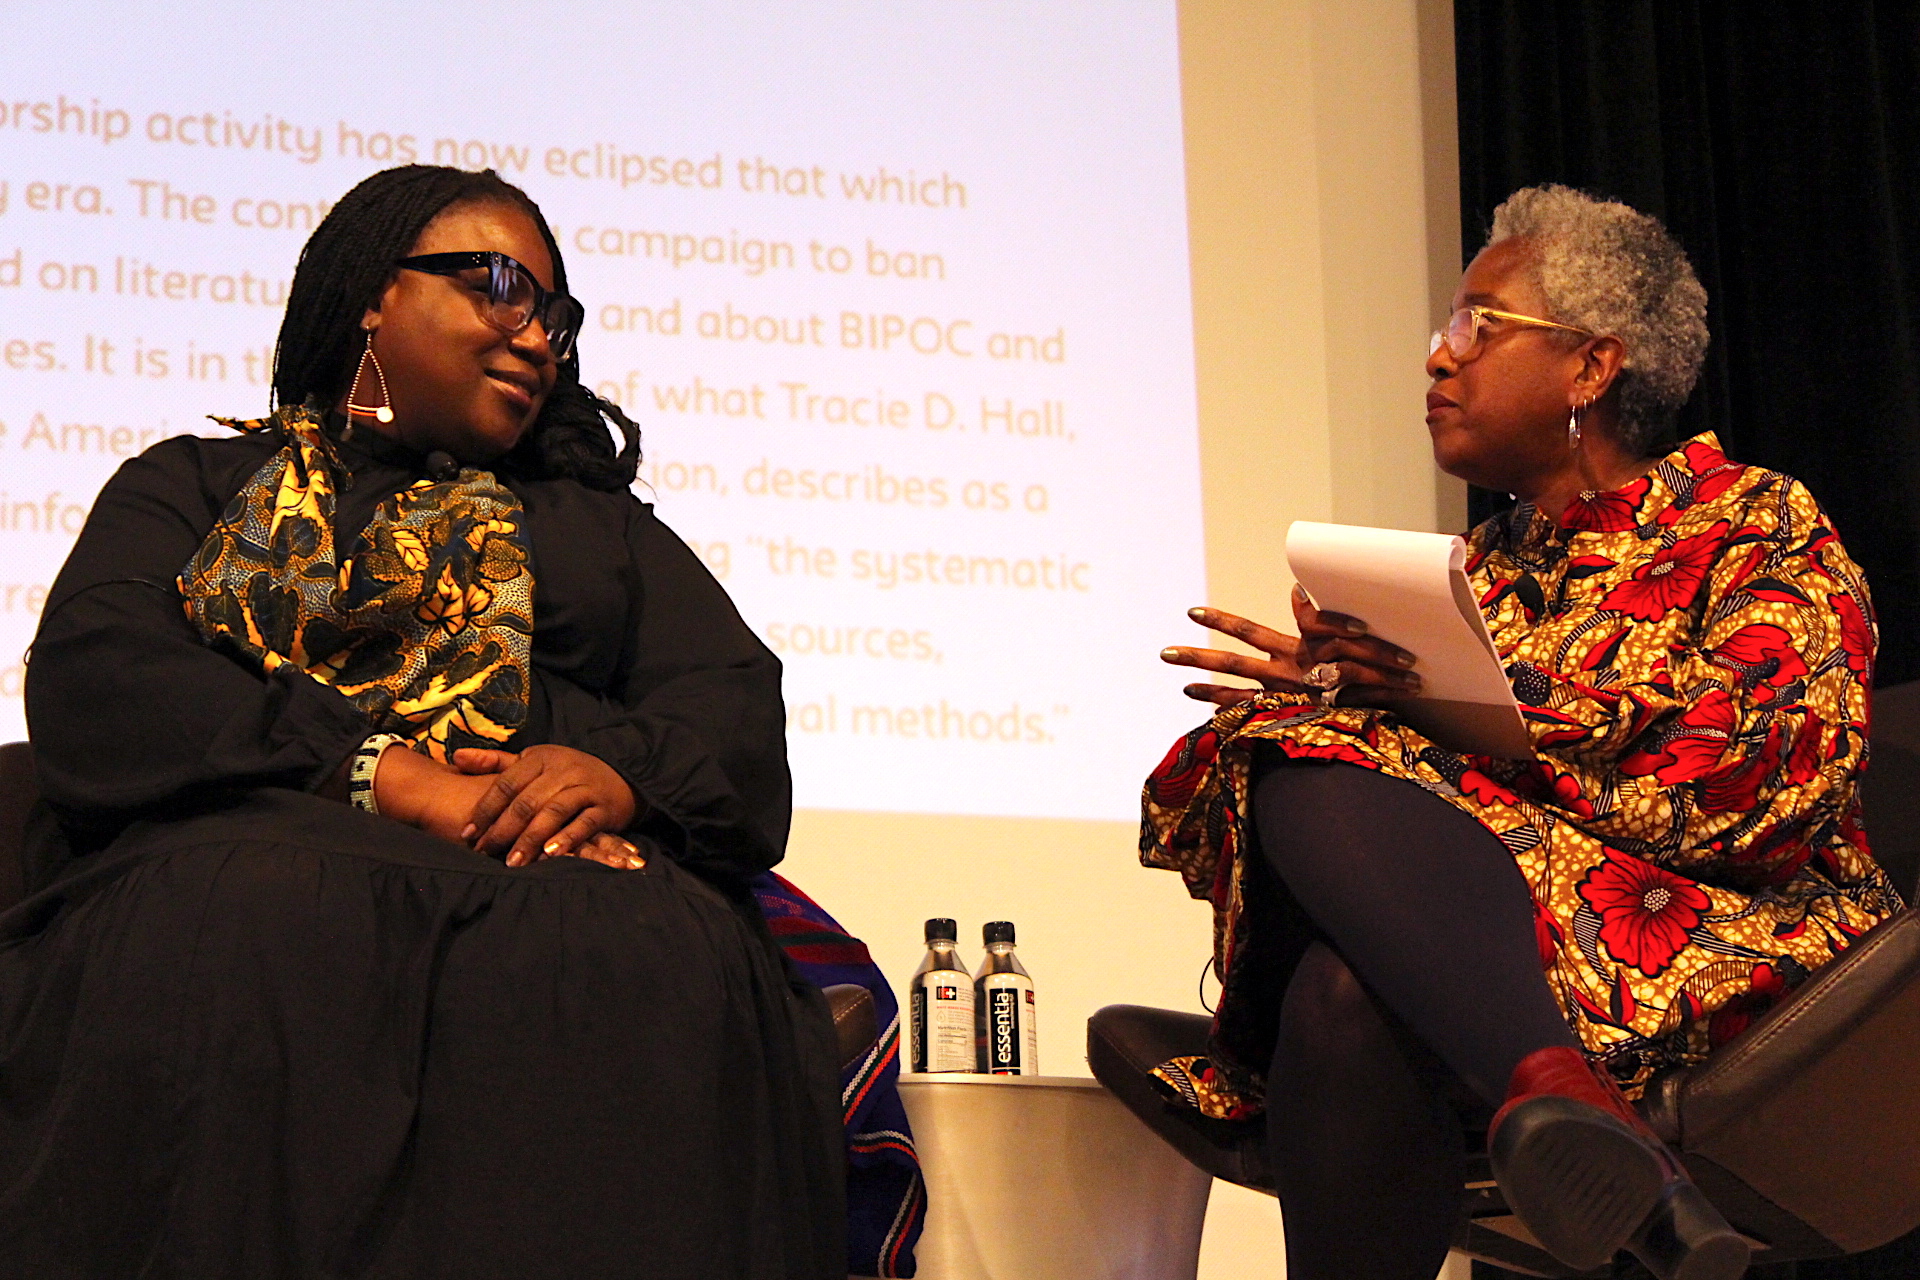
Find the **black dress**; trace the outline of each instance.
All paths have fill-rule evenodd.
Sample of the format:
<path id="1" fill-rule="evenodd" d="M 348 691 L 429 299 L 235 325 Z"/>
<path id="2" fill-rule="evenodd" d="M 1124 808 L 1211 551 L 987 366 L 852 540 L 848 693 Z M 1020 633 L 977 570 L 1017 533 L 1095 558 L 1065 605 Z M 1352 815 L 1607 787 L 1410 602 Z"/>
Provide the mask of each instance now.
<path id="1" fill-rule="evenodd" d="M 226 502 L 278 446 L 270 437 L 180 438 L 127 463 L 107 485 L 52 592 L 30 664 L 26 708 L 47 807 L 29 843 L 29 900 L 0 918 L 0 1274 L 10 1277 L 371 1278 L 807 1278 L 846 1274 L 836 1064 L 821 998 L 784 967 L 744 883 L 780 858 L 790 810 L 778 667 L 695 556 L 643 503 L 566 481 L 513 479 L 534 547 L 536 625 L 529 723 L 508 747 L 554 742 L 595 753 L 626 776 L 647 813 L 627 835 L 651 856 L 641 872 L 562 857 L 519 870 L 315 794 L 370 730 L 343 695 L 287 666 L 265 679 L 201 643 L 173 584 Z M 342 449 L 354 481 L 338 498 L 338 545 L 348 546 L 380 500 L 420 477 L 420 459 L 379 439 Z"/>

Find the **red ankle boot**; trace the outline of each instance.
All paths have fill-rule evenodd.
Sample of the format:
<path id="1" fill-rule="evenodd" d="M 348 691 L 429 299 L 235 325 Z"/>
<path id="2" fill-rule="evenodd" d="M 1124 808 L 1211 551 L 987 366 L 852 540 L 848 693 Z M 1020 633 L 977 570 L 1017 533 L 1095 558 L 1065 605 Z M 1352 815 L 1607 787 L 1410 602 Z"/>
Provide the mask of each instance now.
<path id="1" fill-rule="evenodd" d="M 1574 1048 L 1554 1045 L 1524 1057 L 1513 1073 L 1506 1100 L 1489 1129 L 1489 1155 L 1507 1204 L 1545 1248 L 1563 1263 L 1583 1270 L 1604 1266 L 1621 1247 L 1632 1250 L 1661 1280 L 1738 1280 L 1748 1265 L 1750 1248 L 1691 1183 L 1679 1162 L 1626 1101 L 1616 1085 Z"/>

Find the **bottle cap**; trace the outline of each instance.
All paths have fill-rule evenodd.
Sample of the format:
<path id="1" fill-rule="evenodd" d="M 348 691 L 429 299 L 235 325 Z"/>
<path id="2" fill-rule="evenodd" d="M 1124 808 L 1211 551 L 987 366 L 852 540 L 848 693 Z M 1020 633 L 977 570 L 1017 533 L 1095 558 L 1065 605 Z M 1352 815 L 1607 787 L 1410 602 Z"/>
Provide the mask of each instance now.
<path id="1" fill-rule="evenodd" d="M 985 924 L 983 928 L 983 939 L 985 944 L 1002 943 L 1015 944 L 1015 928 L 1012 922 L 1004 921 L 996 921 Z"/>
<path id="2" fill-rule="evenodd" d="M 957 926 L 954 920 L 946 918 L 933 918 L 925 921 L 925 938 L 929 943 L 938 940 L 953 941 L 957 939 Z"/>

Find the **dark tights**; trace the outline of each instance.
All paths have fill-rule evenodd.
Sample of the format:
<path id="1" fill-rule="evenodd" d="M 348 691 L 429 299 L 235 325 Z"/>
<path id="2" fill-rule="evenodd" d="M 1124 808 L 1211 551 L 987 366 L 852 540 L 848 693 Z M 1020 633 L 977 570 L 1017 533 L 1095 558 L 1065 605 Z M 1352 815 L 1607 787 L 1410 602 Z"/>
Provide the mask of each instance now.
<path id="1" fill-rule="evenodd" d="M 1268 1094 L 1270 1141 L 1286 1232 L 1288 1275 L 1294 1280 L 1430 1280 L 1443 1262 L 1462 1199 L 1463 1143 L 1459 1084 L 1489 1110 L 1502 1100 L 1513 1068 L 1526 1054 L 1548 1045 L 1577 1045 L 1544 979 L 1535 941 L 1529 891 L 1510 853 L 1476 821 L 1410 783 L 1344 764 L 1278 763 L 1257 777 L 1252 805 L 1259 848 L 1319 934 L 1294 970 L 1284 996 Z"/>

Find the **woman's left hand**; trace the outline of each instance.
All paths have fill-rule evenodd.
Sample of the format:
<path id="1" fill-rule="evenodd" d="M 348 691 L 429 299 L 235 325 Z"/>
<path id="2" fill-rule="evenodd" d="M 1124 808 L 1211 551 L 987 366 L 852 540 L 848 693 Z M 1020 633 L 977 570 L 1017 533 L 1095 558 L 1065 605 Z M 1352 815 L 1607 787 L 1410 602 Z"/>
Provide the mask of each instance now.
<path id="1" fill-rule="evenodd" d="M 570 856 L 591 860 L 621 870 L 638 870 L 646 867 L 647 859 L 633 843 L 611 832 L 601 832 L 570 849 Z M 541 854 L 542 858 L 561 855 Z"/>
<path id="2" fill-rule="evenodd" d="M 1226 611 L 1203 607 L 1189 610 L 1191 620 L 1241 640 L 1268 655 L 1263 659 L 1223 650 L 1176 646 L 1161 650 L 1162 661 L 1256 680 L 1267 692 L 1310 693 L 1305 677 L 1318 663 L 1334 664 L 1340 669 L 1336 693 L 1342 706 L 1387 706 L 1419 693 L 1422 679 L 1410 669 L 1416 660 L 1412 654 L 1369 634 L 1363 621 L 1315 609 L 1304 592 L 1296 587 L 1291 598 L 1300 635 L 1288 635 Z M 1258 690 L 1214 684 L 1192 684 L 1183 689 L 1188 697 L 1229 707 L 1256 696 Z"/>
<path id="3" fill-rule="evenodd" d="M 524 866 L 543 856 L 564 856 L 575 853 L 600 833 L 624 830 L 635 819 L 636 801 L 630 787 L 612 767 L 589 753 L 558 745 L 538 745 L 518 754 L 466 747 L 455 752 L 451 762 L 464 773 L 496 775 L 474 808 L 468 825 L 460 837 L 481 853 L 496 856 L 504 852 L 507 866 Z"/>

